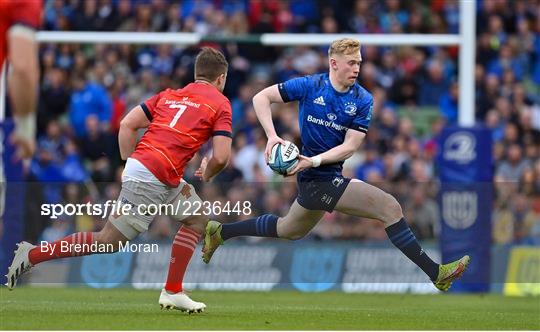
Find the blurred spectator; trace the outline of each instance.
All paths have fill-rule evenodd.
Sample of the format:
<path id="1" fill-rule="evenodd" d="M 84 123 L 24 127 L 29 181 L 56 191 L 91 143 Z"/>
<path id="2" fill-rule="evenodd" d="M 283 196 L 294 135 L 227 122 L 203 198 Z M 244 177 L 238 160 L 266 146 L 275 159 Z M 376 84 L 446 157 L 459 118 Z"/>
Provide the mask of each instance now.
<path id="1" fill-rule="evenodd" d="M 500 118 L 500 116 L 496 109 L 492 109 L 487 113 L 485 122 L 487 127 L 491 129 L 492 131 L 492 138 L 494 142 L 496 142 L 501 141 L 504 136 L 504 125 Z"/>
<path id="2" fill-rule="evenodd" d="M 439 225 L 439 209 L 437 203 L 431 198 L 427 196 L 426 188 L 421 184 L 417 184 L 412 191 L 411 198 L 404 207 L 404 212 L 408 221 L 411 223 L 415 234 L 419 239 L 429 239 L 434 237 L 438 233 Z"/>
<path id="3" fill-rule="evenodd" d="M 86 82 L 82 76 L 75 76 L 73 79 L 73 93 L 71 97 L 70 108 L 70 122 L 76 136 L 81 138 L 86 136 L 86 119 L 89 115 L 93 114 L 97 115 L 103 127 L 107 128 L 110 121 L 112 109 L 111 101 L 105 89 L 100 84 L 93 82 Z"/>
<path id="4" fill-rule="evenodd" d="M 517 194 L 512 200 L 511 209 L 505 208 L 494 214 L 493 236 L 496 243 L 504 244 L 508 243 L 521 244 L 525 244 L 533 242 L 532 235 L 533 235 L 532 230 L 537 228 L 540 221 L 540 215 L 532 211 L 530 207 L 529 202 L 525 196 L 521 194 Z"/>
<path id="5" fill-rule="evenodd" d="M 377 81 L 383 88 L 388 89 L 392 87 L 396 81 L 399 75 L 397 68 L 397 57 L 395 53 L 391 50 L 386 50 L 383 55 L 382 62 L 380 68 L 377 73 Z"/>
<path id="6" fill-rule="evenodd" d="M 98 31 L 99 29 L 97 21 L 98 18 L 97 13 L 97 0 L 89 0 L 87 1 L 83 1 L 79 7 L 75 11 L 73 23 L 74 30 L 85 31 Z"/>
<path id="7" fill-rule="evenodd" d="M 67 110 L 70 98 L 70 92 L 67 88 L 66 73 L 58 68 L 52 68 L 46 72 L 41 85 L 38 115 L 39 133 L 43 132 L 44 127 L 51 121 L 65 114 Z"/>
<path id="8" fill-rule="evenodd" d="M 531 108 L 523 108 L 519 115 L 519 126 L 520 136 L 524 144 L 528 146 L 536 146 L 540 145 L 540 132 L 539 128 L 534 128 L 533 113 Z"/>
<path id="9" fill-rule="evenodd" d="M 152 64 L 152 68 L 156 74 L 161 75 L 168 75 L 172 74 L 174 61 L 172 55 L 172 49 L 170 45 L 159 45 L 158 50 L 157 56 L 153 59 Z"/>
<path id="10" fill-rule="evenodd" d="M 242 173 L 242 177 L 247 181 L 253 181 L 254 176 L 253 171 L 253 166 L 257 159 L 257 155 L 258 153 L 255 144 L 249 144 L 246 135 L 242 133 L 235 136 L 235 149 L 237 152 L 234 157 L 233 163 Z"/>
<path id="11" fill-rule="evenodd" d="M 400 8 L 402 4 L 399 0 L 385 0 L 385 11 L 380 17 L 380 24 L 381 28 L 384 33 L 396 33 L 403 32 L 403 27 L 407 25 L 409 18 L 409 14 L 404 9 Z"/>
<path id="12" fill-rule="evenodd" d="M 355 177 L 361 180 L 366 181 L 368 177 L 367 175 L 373 172 L 378 173 L 381 178 L 385 176 L 384 166 L 378 154 L 376 149 L 372 147 L 367 147 L 365 154 L 365 160 L 356 171 Z"/>
<path id="13" fill-rule="evenodd" d="M 142 102 L 151 97 L 157 92 L 157 86 L 155 80 L 155 76 L 150 69 L 142 69 L 137 76 L 137 81 L 132 84 L 127 90 L 126 99 L 126 104 L 128 109 L 131 109 Z"/>
<path id="14" fill-rule="evenodd" d="M 112 157 L 113 153 L 110 150 L 116 145 L 110 143 L 111 139 L 103 131 L 100 126 L 99 120 L 97 116 L 93 114 L 87 116 L 85 122 L 86 136 L 82 137 L 79 142 L 80 150 L 81 154 L 88 163 L 88 169 L 90 170 L 92 178 L 95 182 L 104 182 L 112 180 L 112 169 L 110 165 L 113 159 Z"/>
<path id="15" fill-rule="evenodd" d="M 419 105 L 438 105 L 440 96 L 444 94 L 448 90 L 449 86 L 447 79 L 444 76 L 443 67 L 441 62 L 437 60 L 432 60 L 428 65 L 427 72 L 422 79 L 420 84 Z"/>
<path id="16" fill-rule="evenodd" d="M 450 86 L 449 90 L 443 93 L 439 100 L 440 113 L 441 111 L 442 115 L 446 120 L 448 125 L 452 125 L 457 124 L 458 112 L 458 94 L 459 96 L 458 85 L 454 80 Z"/>
<path id="17" fill-rule="evenodd" d="M 125 87 L 126 83 L 124 77 L 118 76 L 114 82 L 110 90 L 110 94 L 112 101 L 112 112 L 110 126 L 112 134 L 117 134 L 119 130 L 120 126 L 120 122 L 124 115 L 124 114 L 128 112 L 126 105 L 126 94 Z"/>
<path id="18" fill-rule="evenodd" d="M 245 118 L 245 114 L 247 109 L 251 106 L 251 100 L 254 94 L 251 87 L 248 85 L 242 85 L 239 90 L 238 96 L 231 101 L 231 103 L 233 114 L 232 120 L 233 124 L 233 129 L 238 128 L 239 124 L 243 122 Z"/>
<path id="19" fill-rule="evenodd" d="M 46 132 L 45 136 L 38 139 L 38 148 L 40 159 L 45 162 L 60 163 L 63 161 L 64 155 L 64 150 L 66 142 L 66 137 L 62 135 L 62 130 L 58 122 L 52 119 L 47 125 Z"/>
<path id="20" fill-rule="evenodd" d="M 419 92 L 418 80 L 417 80 L 412 72 L 406 71 L 404 75 L 397 79 L 395 84 L 392 87 L 390 91 L 390 97 L 391 101 L 397 104 L 410 106 L 411 105 L 417 105 L 417 100 Z"/>
<path id="21" fill-rule="evenodd" d="M 502 181 L 514 182 L 518 182 L 521 178 L 526 169 L 531 168 L 530 161 L 526 159 L 522 159 L 522 147 L 516 144 L 512 144 L 508 149 L 507 158 L 496 168 L 496 176 Z"/>

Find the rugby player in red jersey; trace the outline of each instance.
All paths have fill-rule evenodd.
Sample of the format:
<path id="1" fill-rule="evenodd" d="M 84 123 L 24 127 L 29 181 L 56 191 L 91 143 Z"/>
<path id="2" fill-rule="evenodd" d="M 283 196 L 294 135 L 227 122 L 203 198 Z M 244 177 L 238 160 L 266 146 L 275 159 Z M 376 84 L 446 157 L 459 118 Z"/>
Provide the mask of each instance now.
<path id="1" fill-rule="evenodd" d="M 201 201 L 193 187 L 182 179 L 185 167 L 202 145 L 212 138 L 213 156 L 207 161 L 205 157 L 195 175 L 208 182 L 227 165 L 231 153 L 232 117 L 230 102 L 222 93 L 226 80 L 228 64 L 222 53 L 212 48 L 203 48 L 195 60 L 195 82 L 177 90 L 168 89 L 157 94 L 131 110 L 121 122 L 119 141 L 121 157 L 127 160 L 122 179 L 122 188 L 118 202 L 134 207 L 126 214 L 111 214 L 104 228 L 98 232 L 83 232 L 75 233 L 50 244 L 46 250 L 26 242 L 20 243 L 8 273 L 8 289 L 15 287 L 18 277 L 36 264 L 53 259 L 94 254 L 89 244 L 112 245 L 115 251 L 123 244 L 147 230 L 154 217 L 136 207 L 158 204 L 171 204 L 176 207 L 187 201 Z M 160 295 L 159 304 L 163 307 L 198 312 L 204 310 L 205 304 L 191 300 L 182 290 L 182 282 L 187 265 L 208 221 L 208 216 L 185 215 L 186 209 L 180 208 L 177 215 L 172 214 L 172 218 L 182 223 L 174 239 L 167 281 Z M 148 129 L 137 144 L 137 131 L 142 128 Z M 70 244 L 73 250 L 61 251 L 62 245 Z"/>
<path id="2" fill-rule="evenodd" d="M 36 113 L 38 94 L 39 76 L 38 53 L 38 44 L 34 34 L 41 24 L 42 10 L 42 0 L 22 0 L 18 1 L 6 0 L 0 0 L 0 228 L 2 224 L 5 231 L 4 237 L 0 236 L 1 250 L 5 252 L 11 251 L 15 245 L 11 232 L 18 221 L 13 219 L 9 223 L 4 223 L 3 218 L 5 207 L 6 180 L 3 160 L 4 146 L 4 140 L 9 141 L 15 146 L 17 159 L 29 159 L 33 154 L 35 149 L 36 119 Z M 10 133 L 10 137 L 6 138 L 4 123 L 6 116 L 6 93 L 9 93 L 12 119 L 15 125 L 14 130 Z M 18 164 L 11 167 L 20 167 Z"/>

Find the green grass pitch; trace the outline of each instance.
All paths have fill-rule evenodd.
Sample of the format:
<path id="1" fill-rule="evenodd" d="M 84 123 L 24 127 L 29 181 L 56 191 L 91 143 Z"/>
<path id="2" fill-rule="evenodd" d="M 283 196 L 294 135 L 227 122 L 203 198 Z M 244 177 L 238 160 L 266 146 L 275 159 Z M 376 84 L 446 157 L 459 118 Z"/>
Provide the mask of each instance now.
<path id="1" fill-rule="evenodd" d="M 401 329 L 418 330 L 484 330 L 519 329 L 540 330 L 540 298 L 515 298 L 492 295 L 411 295 L 349 294 L 333 292 L 319 293 L 304 293 L 288 291 L 278 291 L 266 293 L 252 292 L 192 292 L 191 297 L 207 304 L 205 313 L 188 315 L 177 310 L 161 311 L 157 303 L 159 291 L 125 289 L 101 290 L 82 288 L 38 288 L 20 287 L 11 292 L 4 287 L 0 288 L 0 329 L 21 330 L 37 330 L 41 329 L 58 330 L 68 329 L 85 330 L 201 330 L 322 330 L 326 329 L 339 330 L 397 330 Z"/>

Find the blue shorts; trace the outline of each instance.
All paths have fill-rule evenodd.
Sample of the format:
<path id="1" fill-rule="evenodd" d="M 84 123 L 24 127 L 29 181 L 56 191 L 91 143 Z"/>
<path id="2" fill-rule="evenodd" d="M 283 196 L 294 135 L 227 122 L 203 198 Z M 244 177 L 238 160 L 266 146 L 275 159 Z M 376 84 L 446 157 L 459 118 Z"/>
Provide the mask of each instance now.
<path id="1" fill-rule="evenodd" d="M 323 210 L 329 212 L 333 211 L 337 203 L 343 194 L 351 179 L 343 177 L 341 174 L 337 174 L 319 175 L 315 176 L 302 172 L 297 175 L 298 195 L 297 202 L 303 207 L 309 210 Z"/>

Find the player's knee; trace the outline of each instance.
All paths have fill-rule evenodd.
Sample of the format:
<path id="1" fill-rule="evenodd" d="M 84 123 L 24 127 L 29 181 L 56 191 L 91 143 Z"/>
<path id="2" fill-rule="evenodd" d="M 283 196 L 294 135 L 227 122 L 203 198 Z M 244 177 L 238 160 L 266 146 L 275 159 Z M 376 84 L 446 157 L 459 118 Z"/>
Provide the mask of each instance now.
<path id="1" fill-rule="evenodd" d="M 291 222 L 285 217 L 280 217 L 277 222 L 277 233 L 279 238 L 290 240 L 299 240 L 303 238 L 306 234 L 306 233 L 301 231 L 294 228 L 294 226 L 291 226 Z"/>
<path id="2" fill-rule="evenodd" d="M 279 237 L 284 239 L 291 240 L 295 241 L 304 238 L 307 233 L 303 231 L 299 230 L 282 230 L 284 231 L 278 233 Z"/>
<path id="3" fill-rule="evenodd" d="M 288 214 L 287 216 L 279 218 L 277 222 L 277 233 L 279 238 L 296 241 L 304 238 L 310 231 L 312 227 L 306 227 L 300 226 L 302 221 L 291 218 Z"/>
<path id="4" fill-rule="evenodd" d="M 390 224 L 394 223 L 403 217 L 403 214 L 402 209 L 399 203 L 392 195 L 388 194 L 385 200 L 384 208 L 385 206 L 384 212 L 384 216 L 382 221 L 386 224 Z"/>

